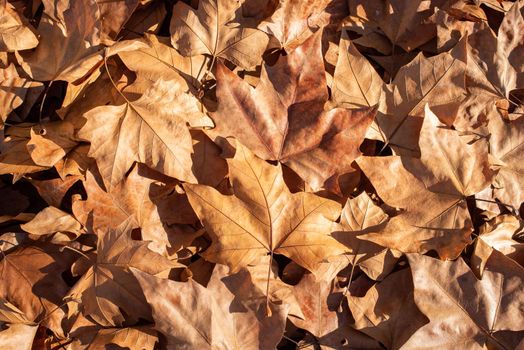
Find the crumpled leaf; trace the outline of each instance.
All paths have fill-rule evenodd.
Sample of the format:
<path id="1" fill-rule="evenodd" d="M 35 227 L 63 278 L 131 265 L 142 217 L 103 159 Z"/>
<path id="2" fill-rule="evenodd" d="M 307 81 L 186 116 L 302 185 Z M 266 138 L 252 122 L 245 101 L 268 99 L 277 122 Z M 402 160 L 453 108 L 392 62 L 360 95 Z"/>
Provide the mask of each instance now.
<path id="1" fill-rule="evenodd" d="M 65 80 L 71 82 L 81 78 L 101 60 L 98 55 L 93 55 L 98 49 L 100 42 L 99 34 L 100 22 L 99 18 L 100 14 L 98 6 L 95 0 L 43 0 L 44 8 L 44 13 L 37 29 L 40 37 L 39 43 L 34 51 L 21 54 L 21 66 L 34 80 L 43 81 Z"/>
<path id="2" fill-rule="evenodd" d="M 39 41 L 34 32 L 24 17 L 20 16 L 12 4 L 8 2 L 4 2 L 0 8 L 0 51 L 4 51 L 11 52 L 21 50 L 25 50 L 33 48 L 37 46 Z"/>
<path id="3" fill-rule="evenodd" d="M 167 271 L 177 265 L 161 255 L 152 251 L 148 248 L 149 242 L 131 240 L 130 236 L 133 225 L 133 219 L 129 218 L 117 227 L 106 232 L 98 232 L 98 239 L 96 261 L 91 261 L 92 265 L 70 291 L 68 297 L 72 300 L 68 303 L 70 310 L 75 310 L 79 307 L 83 308 L 85 313 L 101 325 L 107 327 L 121 326 L 125 321 L 136 322 L 139 318 L 150 319 L 150 310 L 144 300 L 142 292 L 133 276 L 129 271 L 131 267 L 150 273 L 155 274 Z M 83 302 L 80 306 L 76 305 L 80 300 Z"/>

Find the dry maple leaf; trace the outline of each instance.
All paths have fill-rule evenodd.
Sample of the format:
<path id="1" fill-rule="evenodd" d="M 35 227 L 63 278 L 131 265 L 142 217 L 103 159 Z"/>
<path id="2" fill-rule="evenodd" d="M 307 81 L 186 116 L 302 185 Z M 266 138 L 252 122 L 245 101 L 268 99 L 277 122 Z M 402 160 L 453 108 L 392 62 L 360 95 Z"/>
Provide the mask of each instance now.
<path id="1" fill-rule="evenodd" d="M 193 56 L 201 54 L 212 55 L 212 63 L 218 57 L 226 59 L 243 68 L 250 68 L 260 63 L 264 51 L 268 41 L 267 35 L 259 30 L 247 27 L 247 21 L 237 14 L 241 2 L 222 0 L 200 0 L 196 11 L 183 2 L 176 3 L 173 9 L 173 15 L 170 26 L 172 45 L 184 56 Z"/>
<path id="2" fill-rule="evenodd" d="M 213 188 L 200 185 L 185 185 L 189 201 L 208 232 L 212 235 L 213 243 L 204 254 L 207 259 L 226 264 L 235 270 L 254 262 L 259 256 L 271 255 L 270 265 L 274 254 L 283 254 L 314 273 L 323 259 L 342 253 L 347 249 L 330 236 L 341 207 L 336 202 L 305 192 L 291 194 L 283 181 L 281 165 L 273 166 L 256 157 L 238 142 L 234 158 L 228 161 L 230 169 L 230 178 L 233 185 L 234 196 L 223 195 Z"/>
<path id="3" fill-rule="evenodd" d="M 409 269 L 406 269 L 390 274 L 387 278 L 371 287 L 364 296 L 360 297 L 349 295 L 347 297 L 350 309 L 355 321 L 355 328 L 379 341 L 389 349 L 400 349 L 415 331 L 428 322 L 427 318 L 421 313 L 414 302 L 413 289 L 413 283 Z"/>
<path id="4" fill-rule="evenodd" d="M 96 329 L 96 331 L 88 332 L 74 333 L 77 338 L 71 345 L 71 350 L 79 350 L 84 349 L 88 350 L 101 349 L 115 349 L 122 348 L 126 349 L 146 350 L 153 349 L 158 339 L 156 332 L 149 327 L 110 328 Z"/>
<path id="5" fill-rule="evenodd" d="M 425 105 L 428 104 L 437 116 L 448 125 L 452 124 L 458 112 L 460 104 L 466 95 L 465 84 L 466 68 L 464 48 L 465 42 L 463 41 L 456 46 L 451 52 L 447 52 L 426 59 L 421 52 L 409 63 L 401 68 L 386 91 L 383 114 L 378 113 L 376 123 L 379 129 L 379 134 L 383 137 L 384 141 L 394 146 L 396 151 L 400 154 L 412 154 L 417 151 L 417 143 Z"/>
<path id="6" fill-rule="evenodd" d="M 100 56 L 93 55 L 98 49 L 99 41 L 99 30 L 100 26 L 98 6 L 95 0 L 43 0 L 44 8 L 44 13 L 38 27 L 38 32 L 40 36 L 40 42 L 34 51 L 20 54 L 21 66 L 34 80 L 43 81 L 52 81 L 57 80 L 74 81 L 81 78 L 100 61 Z"/>
<path id="7" fill-rule="evenodd" d="M 0 346 L 4 349 L 32 350 L 35 336 L 39 327 L 34 325 L 18 324 L 9 324 L 4 330 L 0 331 Z"/>
<path id="8" fill-rule="evenodd" d="M 338 59 L 334 73 L 332 91 L 333 99 L 337 105 L 345 107 L 361 108 L 362 107 L 371 107 L 379 104 L 381 95 L 384 93 L 384 83 L 382 79 L 370 63 L 358 50 L 349 38 L 347 32 L 343 31 L 340 39 Z"/>
<path id="9" fill-rule="evenodd" d="M 426 256 L 410 254 L 408 257 L 413 276 L 415 304 L 430 319 L 429 323 L 418 330 L 402 348 L 409 349 L 431 348 L 456 349 L 457 344 L 469 349 L 484 349 L 490 346 L 502 349 L 515 349 L 523 336 L 522 327 L 524 323 L 524 293 L 522 281 L 524 277 L 524 269 L 494 249 L 481 279 L 478 279 L 460 257 L 457 261 L 440 261 Z"/>
<path id="10" fill-rule="evenodd" d="M 111 45 L 113 41 L 117 36 L 122 28 L 132 15 L 137 8 L 141 0 L 108 1 L 100 0 L 96 0 L 100 14 L 100 39 L 103 43 Z"/>
<path id="11" fill-rule="evenodd" d="M 217 265 L 209 283 L 207 289 L 190 278 L 188 282 L 177 282 L 158 278 L 134 269 L 133 273 L 138 280 L 148 301 L 152 307 L 155 324 L 155 328 L 165 335 L 169 348 L 178 349 L 194 348 L 205 349 L 273 349 L 280 339 L 283 333 L 287 311 L 286 305 L 271 305 L 272 316 L 266 317 L 263 306 L 265 302 L 263 295 L 255 297 L 245 293 L 250 290 L 249 275 L 244 273 L 239 275 L 226 276 L 227 267 Z"/>
<path id="12" fill-rule="evenodd" d="M 81 235 L 86 232 L 82 227 L 82 225 L 71 215 L 57 208 L 51 206 L 45 208 L 41 211 L 30 221 L 24 224 L 20 225 L 21 229 L 33 235 L 54 235 L 52 242 L 68 241 Z"/>
<path id="13" fill-rule="evenodd" d="M 260 24 L 258 28 L 274 36 L 279 42 L 281 47 L 290 52 L 299 46 L 321 27 L 327 24 L 329 15 L 325 11 L 331 0 L 302 1 L 298 2 L 289 0 L 280 0 L 278 6 L 270 18 Z"/>
<path id="14" fill-rule="evenodd" d="M 51 244 L 34 244 L 28 247 L 19 247 L 4 256 L 0 262 L 0 299 L 5 299 L 21 311 L 28 321 L 42 324 L 59 336 L 63 336 L 61 321 L 65 314 L 63 307 L 63 300 L 69 288 L 61 275 L 68 269 L 73 260 L 73 256 L 66 252 L 60 252 L 59 247 Z"/>
<path id="15" fill-rule="evenodd" d="M 19 76 L 14 65 L 10 64 L 8 67 L 0 69 L 0 105 L 3 107 L 0 111 L 0 128 L 3 129 L 4 123 L 11 112 L 22 104 L 27 95 L 30 90 L 37 91 L 41 91 L 43 87 L 41 83 L 33 82 Z"/>
<path id="16" fill-rule="evenodd" d="M 91 262 L 93 264 L 70 291 L 68 296 L 71 300 L 68 305 L 71 310 L 81 309 L 100 325 L 108 327 L 121 326 L 125 321 L 137 322 L 139 318 L 149 319 L 150 315 L 150 310 L 144 300 L 141 290 L 129 270 L 132 267 L 150 273 L 155 274 L 167 271 L 178 265 L 148 248 L 149 242 L 131 240 L 131 231 L 133 227 L 133 220 L 131 216 L 115 229 L 111 229 L 106 232 L 98 232 L 98 238 L 96 260 Z M 75 304 L 82 300 L 80 305 Z"/>
<path id="17" fill-rule="evenodd" d="M 372 279 L 379 280 L 389 274 L 396 264 L 397 258 L 400 254 L 370 241 L 360 239 L 358 235 L 374 232 L 379 232 L 388 220 L 388 215 L 379 207 L 374 202 L 364 191 L 358 196 L 348 200 L 342 210 L 340 224 L 342 232 L 333 232 L 332 235 L 340 242 L 344 244 L 351 249 L 352 257 L 349 259 L 352 265 L 357 265 Z"/>
<path id="18" fill-rule="evenodd" d="M 300 281 L 294 288 L 294 292 L 299 302 L 304 316 L 302 319 L 297 317 L 289 317 L 290 321 L 298 327 L 306 330 L 319 339 L 320 344 L 326 345 L 333 344 L 340 345 L 340 342 L 345 339 L 343 334 L 331 334 L 341 329 L 348 328 L 349 322 L 349 311 L 345 308 L 341 308 L 342 301 L 344 297 L 343 292 L 343 288 L 338 287 L 336 280 L 328 281 L 317 281 L 313 274 L 305 274 Z"/>
<path id="19" fill-rule="evenodd" d="M 274 66 L 264 65 L 259 84 L 255 89 L 221 64 L 216 67 L 218 110 L 212 115 L 217 125 L 217 133 L 223 136 L 234 136 L 262 159 L 280 160 L 294 170 L 316 190 L 320 189 L 328 179 L 352 171 L 351 162 L 361 154 L 359 148 L 365 133 L 375 114 L 375 109 L 349 110 L 344 108 L 324 109 L 324 105 L 328 98 L 326 83 L 320 47 L 321 32 L 318 32 L 287 56 L 281 57 Z"/>
<path id="20" fill-rule="evenodd" d="M 104 231 L 115 228 L 128 218 L 131 217 L 137 227 L 141 229 L 142 238 L 153 242 L 150 247 L 157 252 L 164 253 L 169 246 L 178 249 L 181 245 L 188 244 L 194 237 L 185 237 L 175 236 L 173 230 L 168 226 L 170 217 L 175 216 L 174 224 L 180 217 L 171 213 L 171 205 L 177 204 L 179 215 L 183 212 L 188 212 L 190 208 L 183 209 L 182 205 L 189 206 L 188 201 L 172 201 L 170 194 L 172 188 L 168 186 L 161 186 L 154 188 L 155 181 L 147 176 L 147 168 L 137 165 L 132 170 L 126 178 L 110 192 L 105 192 L 99 185 L 91 173 L 88 173 L 84 186 L 88 196 L 86 200 L 73 200 L 72 209 L 75 217 L 92 232 Z M 178 220 L 182 223 L 193 223 L 193 221 L 187 222 Z"/>
<path id="21" fill-rule="evenodd" d="M 524 169 L 523 165 L 524 143 L 524 116 L 514 121 L 508 123 L 501 118 L 493 118 L 488 125 L 489 130 L 491 134 L 489 141 L 490 152 L 496 159 L 494 164 L 501 165 L 494 180 L 493 196 L 502 202 L 512 206 L 514 211 L 517 211 L 524 200 Z"/>
<path id="22" fill-rule="evenodd" d="M 391 219 L 384 230 L 378 234 L 366 234 L 361 237 L 385 246 L 407 252 L 426 251 L 434 248 L 442 258 L 456 258 L 466 244 L 470 242 L 471 222 L 466 204 L 466 197 L 478 193 L 489 185 L 494 174 L 490 169 L 486 150 L 481 143 L 467 145 L 455 131 L 444 127 L 427 106 L 419 143 L 422 155 L 420 160 L 407 157 L 403 158 L 395 156 L 370 158 L 362 157 L 357 162 L 366 175 L 370 179 L 381 198 L 391 206 L 405 209 L 405 212 Z"/>
<path id="23" fill-rule="evenodd" d="M 474 255 L 479 256 L 481 255 L 487 258 L 491 255 L 492 248 L 497 250 L 518 263 L 524 267 L 524 245 L 521 241 L 523 234 L 523 222 L 514 216 L 506 215 L 500 215 L 480 228 L 479 236 L 476 243 Z M 477 265 L 480 271 L 484 270 L 486 261 L 482 261 Z M 485 244 L 479 244 L 478 240 L 482 240 Z M 486 246 L 490 248 L 489 250 L 485 249 Z M 479 251 L 484 249 L 484 253 Z"/>
<path id="24" fill-rule="evenodd" d="M 200 120 L 201 114 L 195 98 L 182 91 L 180 82 L 173 80 L 166 80 L 160 79 L 146 89 L 138 100 L 132 101 L 126 98 L 125 103 L 117 106 L 100 106 L 93 109 L 83 115 L 88 121 L 79 133 L 80 137 L 91 142 L 89 156 L 95 158 L 107 189 L 111 190 L 122 180 L 135 161 L 141 162 L 165 174 L 186 181 L 197 182 L 191 170 L 192 140 L 185 121 Z"/>
<path id="25" fill-rule="evenodd" d="M 38 45 L 38 39 L 24 17 L 20 16 L 11 3 L 7 2 L 3 2 L 0 7 L 0 51 L 4 51 L 11 52 L 21 50 L 25 50 L 33 48 Z"/>
<path id="26" fill-rule="evenodd" d="M 212 234 L 215 241 L 205 254 L 207 258 L 225 263 L 234 269 L 245 266 L 254 261 L 257 257 L 275 253 L 286 255 L 314 273 L 316 266 L 323 258 L 345 252 L 345 248 L 330 236 L 334 221 L 338 217 L 340 208 L 339 203 L 308 193 L 291 194 L 283 181 L 281 165 L 273 166 L 256 157 L 246 148 L 237 142 L 237 150 L 234 158 L 228 161 L 234 196 L 227 196 L 208 186 L 184 184 L 189 200 L 207 230 Z"/>

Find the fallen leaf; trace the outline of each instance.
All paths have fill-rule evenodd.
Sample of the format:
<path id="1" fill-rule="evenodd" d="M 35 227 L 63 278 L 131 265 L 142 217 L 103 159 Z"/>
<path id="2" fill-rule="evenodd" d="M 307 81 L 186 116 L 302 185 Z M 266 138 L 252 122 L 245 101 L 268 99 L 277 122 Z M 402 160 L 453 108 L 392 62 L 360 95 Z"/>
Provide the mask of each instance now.
<path id="1" fill-rule="evenodd" d="M 418 349 L 422 346 L 453 350 L 458 342 L 469 348 L 484 348 L 488 346 L 510 349 L 515 348 L 522 338 L 522 329 L 519 325 L 524 322 L 522 318 L 524 305 L 522 286 L 521 282 L 524 277 L 524 270 L 508 258 L 494 250 L 486 265 L 481 281 L 476 277 L 462 259 L 455 261 L 441 261 L 421 255 L 408 255 L 413 276 L 415 304 L 429 318 L 430 322 L 418 330 L 402 348 L 409 349 Z"/>
<path id="2" fill-rule="evenodd" d="M 375 113 L 375 109 L 349 110 L 340 107 L 325 111 L 324 105 L 328 98 L 325 77 L 321 72 L 323 65 L 320 49 L 320 31 L 287 56 L 281 57 L 274 66 L 264 66 L 259 85 L 254 89 L 221 64 L 217 65 L 217 97 L 219 101 L 218 110 L 212 115 L 217 124 L 217 133 L 225 137 L 233 136 L 244 144 L 258 156 L 264 159 L 279 160 L 291 167 L 315 189 L 320 189 L 328 179 L 354 170 L 351 166 L 351 162 L 360 155 L 359 147 Z"/>
<path id="3" fill-rule="evenodd" d="M 260 63 L 262 55 L 266 47 L 268 39 L 266 34 L 259 30 L 249 27 L 249 23 L 236 13 L 239 7 L 240 2 L 230 2 L 223 0 L 201 0 L 196 11 L 187 4 L 180 2 L 175 5 L 173 9 L 174 14 L 170 22 L 171 43 L 183 56 L 194 56 L 202 54 L 210 55 L 212 59 L 211 68 L 217 57 L 226 59 L 243 68 L 250 68 Z"/>

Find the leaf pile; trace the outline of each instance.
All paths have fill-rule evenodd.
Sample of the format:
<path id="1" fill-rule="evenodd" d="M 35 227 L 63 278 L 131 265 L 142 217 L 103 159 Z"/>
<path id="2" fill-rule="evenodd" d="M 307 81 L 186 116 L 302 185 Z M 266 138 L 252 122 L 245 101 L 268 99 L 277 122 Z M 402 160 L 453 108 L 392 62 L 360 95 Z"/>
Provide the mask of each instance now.
<path id="1" fill-rule="evenodd" d="M 312 1 L 270 0 L 18 0 L 0 2 L 0 349 L 8 349 L 398 349 L 523 349 L 524 340 L 524 0 L 316 0 Z"/>

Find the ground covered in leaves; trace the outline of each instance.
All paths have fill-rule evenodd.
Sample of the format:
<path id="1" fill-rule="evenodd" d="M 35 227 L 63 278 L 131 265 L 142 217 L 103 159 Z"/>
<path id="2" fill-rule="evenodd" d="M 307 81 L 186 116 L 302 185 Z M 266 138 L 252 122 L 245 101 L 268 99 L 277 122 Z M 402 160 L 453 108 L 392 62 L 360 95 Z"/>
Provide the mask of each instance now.
<path id="1" fill-rule="evenodd" d="M 0 0 L 0 350 L 147 349 L 524 349 L 524 220 L 524 1 L 491 0 L 164 0 Z"/>

